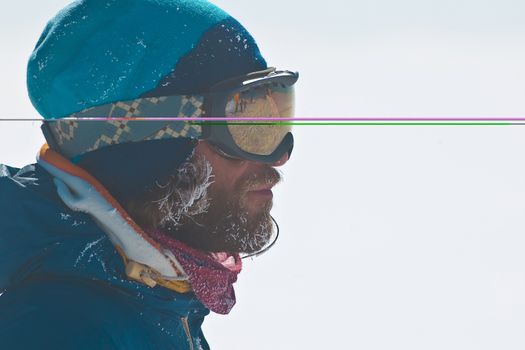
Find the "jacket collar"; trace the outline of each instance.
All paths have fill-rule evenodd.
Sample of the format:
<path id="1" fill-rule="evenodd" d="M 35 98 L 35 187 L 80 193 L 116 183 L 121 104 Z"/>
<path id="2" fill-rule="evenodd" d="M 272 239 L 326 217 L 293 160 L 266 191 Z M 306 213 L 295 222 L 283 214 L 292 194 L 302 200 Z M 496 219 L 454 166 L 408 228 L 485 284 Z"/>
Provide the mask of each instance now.
<path id="1" fill-rule="evenodd" d="M 37 159 L 38 164 L 53 176 L 59 197 L 71 210 L 83 212 L 89 214 L 97 224 L 107 235 L 123 259 L 127 277 L 152 287 L 157 284 L 180 293 L 189 292 L 191 288 L 188 282 L 188 277 L 178 260 L 170 250 L 164 248 L 136 224 L 129 216 L 122 207 L 111 195 L 100 182 L 84 170 L 52 150 L 45 144 L 41 149 Z"/>

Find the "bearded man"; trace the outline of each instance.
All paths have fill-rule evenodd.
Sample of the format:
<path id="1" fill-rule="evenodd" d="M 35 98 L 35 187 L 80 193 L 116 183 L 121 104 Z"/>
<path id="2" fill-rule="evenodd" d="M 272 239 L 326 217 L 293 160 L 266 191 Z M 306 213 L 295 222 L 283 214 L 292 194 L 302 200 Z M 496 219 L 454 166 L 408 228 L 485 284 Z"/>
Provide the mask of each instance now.
<path id="1" fill-rule="evenodd" d="M 284 118 L 293 116 L 293 87 L 299 74 L 268 67 L 252 37 L 235 19 L 207 1 L 159 0 L 80 0 L 68 6 L 49 22 L 30 57 L 27 76 L 29 97 L 44 120 L 42 128 L 47 142 L 39 152 L 37 163 L 18 169 L 0 164 L 0 334 L 5 349 L 209 349 L 200 327 L 209 310 L 226 315 L 236 303 L 232 285 L 241 269 L 241 254 L 252 255 L 268 249 L 277 233 L 271 214 L 272 188 L 282 179 L 276 168 L 288 162 L 294 140 L 286 123 L 261 125 L 254 119 L 262 117 Z M 209 118 L 241 119 L 235 122 L 204 122 Z"/>

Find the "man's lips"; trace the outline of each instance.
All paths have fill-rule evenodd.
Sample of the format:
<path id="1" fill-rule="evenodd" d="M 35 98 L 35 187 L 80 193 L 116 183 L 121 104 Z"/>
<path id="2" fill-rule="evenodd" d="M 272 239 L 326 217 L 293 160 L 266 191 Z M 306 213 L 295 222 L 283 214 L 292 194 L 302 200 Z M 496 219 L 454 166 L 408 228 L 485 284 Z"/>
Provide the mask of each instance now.
<path id="1" fill-rule="evenodd" d="M 247 192 L 247 193 L 257 197 L 272 198 L 273 196 L 272 188 L 275 184 L 266 184 L 262 186 L 258 186 L 248 191 Z"/>

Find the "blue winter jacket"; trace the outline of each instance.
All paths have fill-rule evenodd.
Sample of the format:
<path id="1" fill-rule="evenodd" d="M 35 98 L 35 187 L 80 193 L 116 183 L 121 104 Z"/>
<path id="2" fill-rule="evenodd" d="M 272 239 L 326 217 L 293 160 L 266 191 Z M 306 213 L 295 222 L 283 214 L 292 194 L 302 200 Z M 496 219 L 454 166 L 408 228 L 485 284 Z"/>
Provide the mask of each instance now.
<path id="1" fill-rule="evenodd" d="M 126 278 L 123 261 L 106 235 L 86 214 L 72 211 L 62 203 L 56 192 L 51 176 L 39 165 L 29 165 L 21 169 L 0 165 L 0 348 L 7 349 L 210 349 L 201 331 L 201 324 L 209 311 L 195 297 L 193 293 L 180 294 L 159 286 L 152 288 Z"/>

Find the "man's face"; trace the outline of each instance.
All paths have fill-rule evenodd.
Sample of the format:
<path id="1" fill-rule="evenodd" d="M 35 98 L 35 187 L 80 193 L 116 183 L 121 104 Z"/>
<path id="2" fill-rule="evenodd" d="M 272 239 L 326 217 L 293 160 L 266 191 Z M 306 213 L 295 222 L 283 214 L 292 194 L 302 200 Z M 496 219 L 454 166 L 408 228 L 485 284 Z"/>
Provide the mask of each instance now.
<path id="1" fill-rule="evenodd" d="M 205 159 L 212 167 L 212 182 L 207 189 L 205 196 L 200 199 L 208 202 L 207 210 L 199 214 L 188 216 L 182 216 L 176 225 L 167 224 L 164 228 L 168 233 L 194 247 L 208 251 L 244 252 L 248 253 L 258 251 L 268 243 L 272 235 L 273 225 L 270 213 L 273 195 L 271 190 L 282 178 L 275 168 L 286 163 L 288 159 L 287 153 L 280 160 L 272 164 L 267 164 L 245 160 L 233 159 L 227 157 L 206 141 L 201 141 L 197 146 L 192 160 Z"/>

